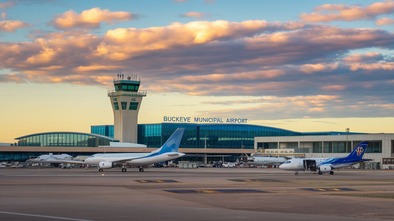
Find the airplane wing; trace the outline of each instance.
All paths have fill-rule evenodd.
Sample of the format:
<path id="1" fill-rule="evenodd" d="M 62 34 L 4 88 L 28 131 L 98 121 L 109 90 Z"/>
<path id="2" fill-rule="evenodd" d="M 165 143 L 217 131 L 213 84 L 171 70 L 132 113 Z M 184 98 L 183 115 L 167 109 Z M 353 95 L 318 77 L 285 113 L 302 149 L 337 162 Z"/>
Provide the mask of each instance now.
<path id="1" fill-rule="evenodd" d="M 130 161 L 143 158 L 149 155 L 147 154 L 142 155 L 134 156 L 130 157 L 120 158 L 116 158 L 113 160 L 107 160 L 113 163 L 123 163 L 127 161 Z"/>
<path id="2" fill-rule="evenodd" d="M 133 160 L 142 158 L 144 157 L 134 157 L 136 158 L 132 158 L 118 159 L 110 162 L 117 163 L 124 163 L 128 161 L 132 161 Z"/>

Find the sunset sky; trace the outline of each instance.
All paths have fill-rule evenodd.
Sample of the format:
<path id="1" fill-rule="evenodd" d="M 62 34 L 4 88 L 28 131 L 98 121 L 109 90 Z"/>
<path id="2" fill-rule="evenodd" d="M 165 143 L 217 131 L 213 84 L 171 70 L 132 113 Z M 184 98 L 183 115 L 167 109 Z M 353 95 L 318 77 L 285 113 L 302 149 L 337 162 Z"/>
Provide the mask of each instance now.
<path id="1" fill-rule="evenodd" d="M 394 1 L 363 1 L 261 0 L 138 0 L 121 1 L 15 0 L 11 1 L 0 1 L 0 142 L 13 142 L 16 137 L 39 132 L 60 131 L 90 132 L 90 125 L 113 124 L 113 115 L 107 91 L 113 89 L 112 81 L 120 71 L 124 76 L 137 75 L 141 80 L 141 90 L 148 91 L 140 110 L 139 123 L 161 123 L 164 116 L 235 117 L 248 119 L 249 124 L 270 126 L 302 132 L 315 131 L 344 131 L 349 127 L 351 132 L 394 133 Z"/>

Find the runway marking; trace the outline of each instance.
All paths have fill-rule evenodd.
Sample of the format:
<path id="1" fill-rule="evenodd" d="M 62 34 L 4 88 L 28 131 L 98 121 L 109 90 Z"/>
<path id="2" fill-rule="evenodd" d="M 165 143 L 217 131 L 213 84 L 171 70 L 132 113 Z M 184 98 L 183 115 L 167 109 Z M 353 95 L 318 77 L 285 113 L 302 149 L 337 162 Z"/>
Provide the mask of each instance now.
<path id="1" fill-rule="evenodd" d="M 43 218 L 53 219 L 62 220 L 81 221 L 91 221 L 93 220 L 81 219 L 76 218 L 62 217 L 55 216 L 41 215 L 36 214 L 18 213 L 14 212 L 0 211 L 0 215 L 1 214 L 15 215 L 20 216 L 34 217 Z"/>
<path id="2" fill-rule="evenodd" d="M 277 180 L 272 179 L 228 179 L 229 181 L 238 182 L 282 182 Z"/>
<path id="3" fill-rule="evenodd" d="M 320 192 L 332 192 L 349 191 L 356 191 L 356 190 L 349 188 L 303 188 L 303 190 L 311 191 Z"/>
<path id="4" fill-rule="evenodd" d="M 136 182 L 143 183 L 178 183 L 178 181 L 174 180 L 135 180 Z"/>
<path id="5" fill-rule="evenodd" d="M 182 194 L 211 194 L 230 193 L 267 193 L 264 191 L 253 189 L 184 189 L 182 190 L 165 190 L 165 191 L 173 193 Z"/>

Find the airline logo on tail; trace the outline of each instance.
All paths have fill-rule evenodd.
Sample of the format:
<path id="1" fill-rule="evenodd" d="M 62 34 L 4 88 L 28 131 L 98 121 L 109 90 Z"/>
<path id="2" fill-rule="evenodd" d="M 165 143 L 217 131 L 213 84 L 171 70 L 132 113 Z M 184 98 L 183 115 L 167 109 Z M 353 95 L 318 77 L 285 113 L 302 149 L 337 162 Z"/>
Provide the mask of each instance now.
<path id="1" fill-rule="evenodd" d="M 360 146 L 358 146 L 357 151 L 356 149 L 357 156 L 360 156 L 364 151 L 364 149 Z"/>

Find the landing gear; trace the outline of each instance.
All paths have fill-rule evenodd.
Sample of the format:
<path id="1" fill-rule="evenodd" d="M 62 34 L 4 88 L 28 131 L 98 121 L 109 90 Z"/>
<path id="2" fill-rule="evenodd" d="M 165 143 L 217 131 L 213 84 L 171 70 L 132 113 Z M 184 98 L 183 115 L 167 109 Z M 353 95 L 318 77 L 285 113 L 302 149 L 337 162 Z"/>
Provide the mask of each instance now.
<path id="1" fill-rule="evenodd" d="M 320 175 L 324 174 L 320 171 L 318 171 L 318 174 Z"/>
<path id="2" fill-rule="evenodd" d="M 298 171 L 297 172 L 296 170 L 295 175 L 298 175 Z"/>
<path id="3" fill-rule="evenodd" d="M 144 172 L 144 168 L 143 167 L 139 167 L 139 172 Z"/>
<path id="4" fill-rule="evenodd" d="M 330 171 L 330 175 L 334 175 L 334 171 Z"/>
<path id="5" fill-rule="evenodd" d="M 99 168 L 99 172 L 103 172 L 103 169 L 101 168 Z"/>
<path id="6" fill-rule="evenodd" d="M 127 172 L 127 168 L 126 167 L 122 167 L 122 172 Z"/>

